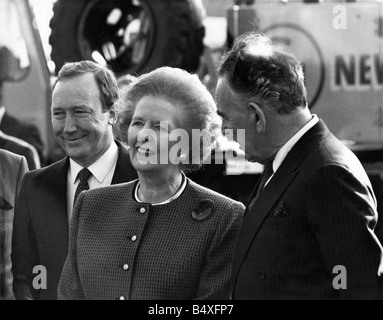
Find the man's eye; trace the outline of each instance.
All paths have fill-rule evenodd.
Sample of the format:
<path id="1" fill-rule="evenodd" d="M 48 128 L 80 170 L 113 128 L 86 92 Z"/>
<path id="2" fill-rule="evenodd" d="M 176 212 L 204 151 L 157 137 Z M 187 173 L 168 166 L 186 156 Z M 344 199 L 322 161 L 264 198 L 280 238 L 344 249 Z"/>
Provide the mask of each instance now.
<path id="1" fill-rule="evenodd" d="M 82 110 L 78 110 L 73 113 L 77 116 L 83 116 L 89 114 L 89 112 Z"/>
<path id="2" fill-rule="evenodd" d="M 136 121 L 132 121 L 131 126 L 142 126 L 143 125 L 142 122 Z"/>

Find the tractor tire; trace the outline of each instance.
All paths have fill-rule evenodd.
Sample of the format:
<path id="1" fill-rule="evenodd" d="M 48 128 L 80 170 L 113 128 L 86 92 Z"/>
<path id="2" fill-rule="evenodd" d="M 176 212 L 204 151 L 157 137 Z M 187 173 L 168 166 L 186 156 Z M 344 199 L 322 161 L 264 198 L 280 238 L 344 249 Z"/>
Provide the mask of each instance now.
<path id="1" fill-rule="evenodd" d="M 190 0 L 58 0 L 53 6 L 53 16 L 50 22 L 51 32 L 49 42 L 52 47 L 51 56 L 52 60 L 55 64 L 55 72 L 58 73 L 64 63 L 85 60 L 93 60 L 110 66 L 117 76 L 122 76 L 126 74 L 139 75 L 150 71 L 161 66 L 169 66 L 182 68 L 190 72 L 195 72 L 198 68 L 201 55 L 203 51 L 203 40 L 205 32 L 203 24 L 204 13 L 203 8 L 198 6 L 198 1 Z"/>

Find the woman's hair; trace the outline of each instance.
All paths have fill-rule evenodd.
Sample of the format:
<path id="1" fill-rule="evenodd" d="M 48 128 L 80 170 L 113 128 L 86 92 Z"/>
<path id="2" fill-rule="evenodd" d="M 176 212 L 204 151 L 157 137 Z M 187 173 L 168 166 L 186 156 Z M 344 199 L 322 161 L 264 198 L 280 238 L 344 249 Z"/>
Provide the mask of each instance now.
<path id="1" fill-rule="evenodd" d="M 120 98 L 119 89 L 116 78 L 113 72 L 109 69 L 91 61 L 83 60 L 85 61 L 65 63 L 59 72 L 57 77 L 56 84 L 61 81 L 65 79 L 69 79 L 82 74 L 88 73 L 92 73 L 95 79 L 97 84 L 100 91 L 100 97 L 103 107 L 103 111 L 108 111 L 117 106 L 118 102 Z"/>
<path id="2" fill-rule="evenodd" d="M 301 63 L 293 56 L 287 53 L 280 48 L 272 44 L 271 40 L 264 35 L 251 32 L 242 35 L 237 38 L 231 50 L 228 51 L 223 58 L 218 71 L 218 76 L 225 76 L 230 87 L 238 97 L 246 101 L 252 101 L 264 105 L 268 105 L 276 110 L 279 114 L 286 114 L 294 111 L 298 108 L 307 106 L 307 95 L 304 81 L 304 77 Z"/>
<path id="3" fill-rule="evenodd" d="M 188 164 L 182 163 L 182 170 L 194 170 L 198 169 L 209 155 L 214 147 L 216 141 L 216 137 L 220 134 L 221 124 L 221 120 L 217 113 L 217 108 L 212 96 L 196 75 L 193 75 L 184 70 L 168 67 L 162 67 L 139 77 L 129 86 L 127 91 L 123 93 L 123 103 L 120 107 L 119 119 L 117 123 L 117 127 L 123 140 L 127 142 L 127 132 L 137 104 L 142 98 L 147 96 L 156 97 L 166 100 L 180 108 L 182 119 L 175 119 L 182 129 L 187 131 L 189 139 L 189 151 Z M 197 129 L 205 134 L 199 140 L 198 155 L 195 155 L 196 145 L 193 149 L 192 129 Z"/>

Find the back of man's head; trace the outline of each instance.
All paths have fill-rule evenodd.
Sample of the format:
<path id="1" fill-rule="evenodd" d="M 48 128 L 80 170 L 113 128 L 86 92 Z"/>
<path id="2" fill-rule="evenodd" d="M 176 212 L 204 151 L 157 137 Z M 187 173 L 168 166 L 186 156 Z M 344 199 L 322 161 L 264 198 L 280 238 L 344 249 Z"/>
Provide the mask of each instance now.
<path id="1" fill-rule="evenodd" d="M 254 102 L 264 107 L 266 105 L 271 107 L 280 114 L 287 114 L 293 112 L 298 108 L 307 107 L 307 95 L 304 83 L 304 77 L 301 63 L 294 57 L 273 44 L 269 38 L 264 35 L 252 32 L 244 34 L 237 38 L 232 48 L 224 56 L 218 71 L 218 75 L 227 79 L 228 84 L 235 94 L 240 98 L 250 102 Z"/>
<path id="2" fill-rule="evenodd" d="M 118 102 L 120 98 L 119 89 L 116 77 L 113 72 L 109 69 L 91 61 L 84 60 L 86 61 L 74 62 L 69 62 L 63 65 L 63 66 L 59 72 L 56 83 L 63 80 L 72 78 L 79 75 L 86 73 L 91 73 L 93 74 L 100 91 L 100 97 L 104 107 L 104 111 L 109 111 Z"/>

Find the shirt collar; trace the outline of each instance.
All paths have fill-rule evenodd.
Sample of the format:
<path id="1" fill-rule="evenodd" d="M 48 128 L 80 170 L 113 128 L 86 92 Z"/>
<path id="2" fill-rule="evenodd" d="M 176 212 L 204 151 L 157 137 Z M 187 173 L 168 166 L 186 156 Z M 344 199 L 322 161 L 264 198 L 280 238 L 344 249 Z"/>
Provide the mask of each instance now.
<path id="1" fill-rule="evenodd" d="M 119 152 L 116 143 L 113 142 L 106 152 L 93 163 L 93 164 L 88 167 L 88 169 L 97 180 L 100 183 L 102 183 L 106 177 L 108 173 L 113 167 L 117 161 Z M 70 159 L 70 173 L 73 183 L 75 183 L 79 171 L 83 169 L 83 167 L 74 161 L 75 160 Z"/>
<path id="2" fill-rule="evenodd" d="M 273 172 L 275 173 L 282 163 L 283 161 L 286 157 L 289 152 L 293 147 L 305 133 L 311 129 L 314 125 L 318 123 L 319 119 L 317 115 L 313 114 L 311 120 L 301 129 L 278 151 L 273 162 Z"/>
<path id="3" fill-rule="evenodd" d="M 0 105 L 0 125 L 2 121 L 6 111 L 4 106 Z"/>
<path id="4" fill-rule="evenodd" d="M 182 181 L 180 186 L 178 190 L 174 195 L 167 199 L 161 202 L 157 203 L 153 203 L 152 206 L 157 206 L 166 204 L 172 202 L 172 201 L 177 199 L 183 192 L 186 187 L 187 183 L 187 179 L 184 173 L 182 172 L 181 171 L 182 177 Z M 139 199 L 138 194 L 138 190 L 140 185 L 139 180 L 136 186 L 134 194 L 135 200 L 140 203 L 144 203 Z"/>

